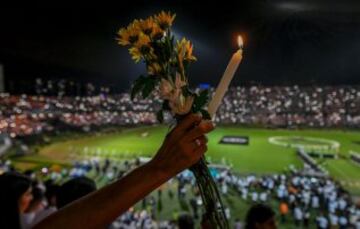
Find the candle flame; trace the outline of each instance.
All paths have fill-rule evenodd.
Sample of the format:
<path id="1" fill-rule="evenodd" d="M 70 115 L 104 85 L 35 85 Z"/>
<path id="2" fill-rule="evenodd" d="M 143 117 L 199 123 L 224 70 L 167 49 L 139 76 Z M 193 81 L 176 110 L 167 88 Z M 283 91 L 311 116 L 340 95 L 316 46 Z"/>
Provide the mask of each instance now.
<path id="1" fill-rule="evenodd" d="M 239 48 L 243 48 L 243 40 L 241 36 L 239 35 L 237 40 Z"/>

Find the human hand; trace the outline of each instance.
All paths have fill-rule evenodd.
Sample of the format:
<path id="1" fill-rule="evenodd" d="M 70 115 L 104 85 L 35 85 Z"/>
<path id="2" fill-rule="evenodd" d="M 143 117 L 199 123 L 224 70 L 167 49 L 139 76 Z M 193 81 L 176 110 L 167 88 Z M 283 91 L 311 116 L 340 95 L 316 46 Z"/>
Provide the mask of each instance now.
<path id="1" fill-rule="evenodd" d="M 207 139 L 205 135 L 214 129 L 214 126 L 211 121 L 206 120 L 202 120 L 201 116 L 196 114 L 189 114 L 168 134 L 158 152 L 150 163 L 168 176 L 173 176 L 196 163 L 204 154 L 207 150 Z"/>

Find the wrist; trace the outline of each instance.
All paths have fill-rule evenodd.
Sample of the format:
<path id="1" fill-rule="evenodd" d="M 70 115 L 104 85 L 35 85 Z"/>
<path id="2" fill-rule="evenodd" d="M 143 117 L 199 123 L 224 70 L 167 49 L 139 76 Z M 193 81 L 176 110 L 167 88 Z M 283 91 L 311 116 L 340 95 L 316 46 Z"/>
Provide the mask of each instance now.
<path id="1" fill-rule="evenodd" d="M 165 164 L 167 163 L 162 162 L 158 159 L 156 157 L 154 158 L 146 164 L 150 171 L 153 171 L 154 175 L 159 178 L 165 181 L 169 180 L 171 178 L 177 174 L 175 170 L 174 172 L 174 169 L 170 168 L 171 167 Z"/>

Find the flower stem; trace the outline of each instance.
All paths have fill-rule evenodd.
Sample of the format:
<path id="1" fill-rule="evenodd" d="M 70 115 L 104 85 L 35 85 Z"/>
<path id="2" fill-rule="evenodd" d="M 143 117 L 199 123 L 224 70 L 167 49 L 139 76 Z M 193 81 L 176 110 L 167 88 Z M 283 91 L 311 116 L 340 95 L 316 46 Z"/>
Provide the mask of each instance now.
<path id="1" fill-rule="evenodd" d="M 206 159 L 203 156 L 197 163 L 190 168 L 194 175 L 196 179 L 205 208 L 205 216 L 210 223 L 213 228 L 228 229 L 229 225 L 225 215 L 223 204 L 216 184 L 211 175 L 207 165 Z"/>

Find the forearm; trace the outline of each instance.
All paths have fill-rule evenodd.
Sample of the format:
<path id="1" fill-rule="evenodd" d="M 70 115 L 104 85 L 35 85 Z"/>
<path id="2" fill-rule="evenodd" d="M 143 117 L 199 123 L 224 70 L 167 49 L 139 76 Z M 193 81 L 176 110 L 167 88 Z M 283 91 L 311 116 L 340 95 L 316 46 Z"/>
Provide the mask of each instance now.
<path id="1" fill-rule="evenodd" d="M 89 195 L 78 200 L 45 219 L 45 220 L 35 227 L 36 229 L 47 228 L 57 229 L 58 228 L 104 228 L 133 205 L 173 176 L 184 169 L 188 168 L 199 160 L 206 151 L 206 138 L 203 136 L 215 127 L 209 122 L 201 122 L 201 116 L 190 114 L 176 126 L 166 138 L 163 144 L 151 162 L 134 170 L 124 178 Z M 194 139 L 200 140 L 200 144 L 196 143 Z"/>
<path id="2" fill-rule="evenodd" d="M 151 162 L 136 169 L 123 178 L 79 200 L 60 210 L 56 213 L 50 216 L 34 228 L 80 228 L 84 227 L 89 228 L 103 228 L 113 221 L 135 203 L 144 197 L 152 191 L 171 178 L 172 174 L 163 171 Z"/>

